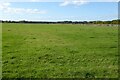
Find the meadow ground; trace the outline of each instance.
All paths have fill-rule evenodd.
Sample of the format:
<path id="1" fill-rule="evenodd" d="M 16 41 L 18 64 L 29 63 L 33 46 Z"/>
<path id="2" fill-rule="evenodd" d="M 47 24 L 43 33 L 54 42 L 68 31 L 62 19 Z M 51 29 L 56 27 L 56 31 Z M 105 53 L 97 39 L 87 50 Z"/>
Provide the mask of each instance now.
<path id="1" fill-rule="evenodd" d="M 85 78 L 89 77 L 102 78 L 117 78 L 118 76 L 118 27 L 102 26 L 79 25 L 65 24 L 16 24 L 13 23 L 9 24 L 3 24 L 2 27 L 2 61 L 3 65 L 2 70 L 2 74 L 3 78 Z"/>

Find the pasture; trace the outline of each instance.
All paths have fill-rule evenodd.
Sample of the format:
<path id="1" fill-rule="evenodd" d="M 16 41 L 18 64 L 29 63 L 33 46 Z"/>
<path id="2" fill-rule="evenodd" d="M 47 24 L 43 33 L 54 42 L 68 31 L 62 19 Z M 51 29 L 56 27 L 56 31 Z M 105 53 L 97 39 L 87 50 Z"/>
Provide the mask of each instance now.
<path id="1" fill-rule="evenodd" d="M 73 24 L 27 24 L 3 23 L 2 26 L 2 65 L 3 63 L 2 70 L 2 77 L 5 78 L 86 78 L 90 77 L 95 78 L 117 78 L 118 76 L 118 27 L 106 26 L 97 26 Z"/>

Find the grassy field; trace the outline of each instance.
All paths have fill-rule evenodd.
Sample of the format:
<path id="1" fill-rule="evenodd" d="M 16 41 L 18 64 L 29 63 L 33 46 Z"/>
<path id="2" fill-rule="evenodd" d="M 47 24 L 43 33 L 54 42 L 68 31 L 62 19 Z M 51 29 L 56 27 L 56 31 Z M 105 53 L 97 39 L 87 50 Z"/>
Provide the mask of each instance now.
<path id="1" fill-rule="evenodd" d="M 0 23 L 0 80 L 2 77 L 2 23 Z"/>
<path id="2" fill-rule="evenodd" d="M 117 78 L 118 76 L 118 28 L 116 27 L 102 26 L 79 25 L 65 24 L 3 24 L 2 29 L 3 27 L 2 34 L 2 63 L 3 61 L 2 74 L 3 78 L 85 78 L 89 77 L 102 78 Z"/>

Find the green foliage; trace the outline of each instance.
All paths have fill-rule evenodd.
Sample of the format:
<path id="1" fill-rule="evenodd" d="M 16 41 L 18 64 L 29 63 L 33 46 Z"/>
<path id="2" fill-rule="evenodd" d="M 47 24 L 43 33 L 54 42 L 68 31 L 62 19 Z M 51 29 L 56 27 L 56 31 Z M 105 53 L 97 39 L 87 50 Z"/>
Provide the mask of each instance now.
<path id="1" fill-rule="evenodd" d="M 117 47 L 118 41 L 117 37 L 118 32 L 117 27 L 97 26 L 88 26 L 90 25 L 84 26 L 79 25 L 63 24 L 32 24 L 3 24 L 2 40 L 2 45 L 3 49 L 2 50 L 3 54 L 2 55 L 3 67 L 2 72 L 3 78 L 117 78 L 118 76 L 118 51 L 117 53 L 118 45 Z"/>
<path id="2" fill-rule="evenodd" d="M 116 24 L 114 25 L 119 24 L 119 20 L 120 21 L 118 18 L 117 20 L 107 21 L 59 21 L 55 22 L 43 21 L 24 21 L 26 20 L 18 21 L 0 21 L 0 22 L 5 23 L 35 23 L 39 24 L 37 23 L 42 24 Z"/>

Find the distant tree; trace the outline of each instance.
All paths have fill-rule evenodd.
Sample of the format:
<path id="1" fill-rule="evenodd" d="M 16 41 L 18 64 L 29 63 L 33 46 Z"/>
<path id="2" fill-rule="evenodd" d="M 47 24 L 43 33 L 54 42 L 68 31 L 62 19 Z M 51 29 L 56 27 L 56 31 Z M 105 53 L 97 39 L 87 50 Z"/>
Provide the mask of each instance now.
<path id="1" fill-rule="evenodd" d="M 112 20 L 112 24 L 118 24 L 118 20 Z"/>
<path id="2" fill-rule="evenodd" d="M 21 20 L 21 21 L 18 22 L 20 23 L 26 23 L 26 21 L 25 20 Z"/>

